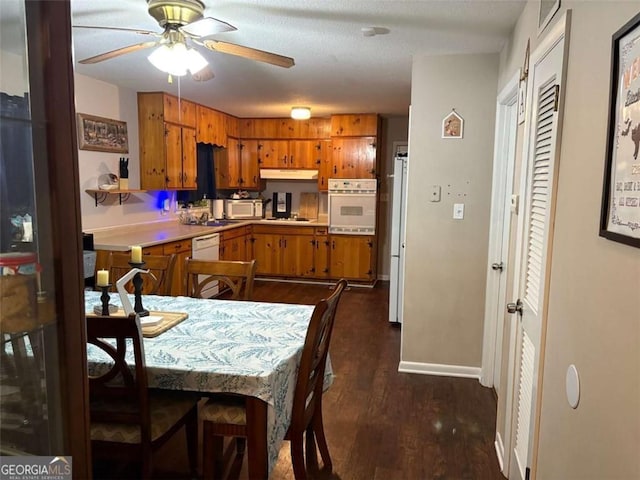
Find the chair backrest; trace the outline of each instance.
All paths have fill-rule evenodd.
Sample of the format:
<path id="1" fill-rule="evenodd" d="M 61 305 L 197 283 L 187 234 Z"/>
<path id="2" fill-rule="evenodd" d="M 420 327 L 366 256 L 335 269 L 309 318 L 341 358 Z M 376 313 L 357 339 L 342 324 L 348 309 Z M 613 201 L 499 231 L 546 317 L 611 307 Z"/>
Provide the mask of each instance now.
<path id="1" fill-rule="evenodd" d="M 143 275 L 143 294 L 160 295 L 169 295 L 171 287 L 174 269 L 177 257 L 174 253 L 169 255 L 145 255 L 143 258 L 145 265 L 144 270 L 149 269 L 154 276 Z M 110 277 L 113 284 L 132 268 L 129 263 L 131 256 L 127 253 L 110 252 L 109 263 Z M 130 292 L 133 292 L 133 286 L 131 281 L 125 288 Z"/>
<path id="2" fill-rule="evenodd" d="M 208 283 L 218 281 L 230 288 L 232 293 L 231 299 L 236 299 L 251 300 L 252 295 L 254 278 L 256 269 L 256 261 L 214 261 L 196 260 L 188 258 L 185 262 L 186 291 L 189 296 L 196 298 L 200 298 L 203 290 Z"/>
<path id="3" fill-rule="evenodd" d="M 87 342 L 106 353 L 104 369 L 89 375 L 90 414 L 92 422 L 138 425 L 141 427 L 141 439 L 150 439 L 150 422 L 148 388 L 141 328 L 138 315 L 132 314 L 127 317 L 103 316 L 87 317 Z M 126 363 L 127 353 L 133 350 L 134 370 Z"/>
<path id="4" fill-rule="evenodd" d="M 347 280 L 341 279 L 337 283 L 331 296 L 318 302 L 314 309 L 305 340 L 295 388 L 292 413 L 291 428 L 302 430 L 306 429 L 308 421 L 311 417 L 312 413 L 321 401 L 325 369 L 329 346 L 333 328 L 337 306 L 343 292 L 347 285 Z"/>

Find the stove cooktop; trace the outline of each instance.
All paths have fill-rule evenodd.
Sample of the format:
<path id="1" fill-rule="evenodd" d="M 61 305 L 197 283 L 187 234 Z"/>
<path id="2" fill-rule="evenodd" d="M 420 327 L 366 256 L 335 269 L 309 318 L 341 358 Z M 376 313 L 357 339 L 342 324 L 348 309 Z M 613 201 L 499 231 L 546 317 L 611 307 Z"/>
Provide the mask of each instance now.
<path id="1" fill-rule="evenodd" d="M 301 217 L 297 217 L 295 218 L 265 218 L 265 220 L 274 221 L 285 221 L 292 222 L 290 221 L 305 222 L 310 222 L 310 219 Z"/>

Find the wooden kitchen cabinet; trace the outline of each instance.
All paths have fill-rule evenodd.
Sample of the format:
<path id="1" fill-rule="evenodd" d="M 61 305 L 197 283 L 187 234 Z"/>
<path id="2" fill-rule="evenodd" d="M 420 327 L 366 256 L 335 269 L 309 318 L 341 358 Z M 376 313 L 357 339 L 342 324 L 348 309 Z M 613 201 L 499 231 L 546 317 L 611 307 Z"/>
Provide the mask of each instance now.
<path id="1" fill-rule="evenodd" d="M 243 226 L 220 232 L 220 243 L 219 256 L 220 260 L 247 261 L 252 259 L 251 244 L 251 226 Z"/>
<path id="2" fill-rule="evenodd" d="M 330 252 L 330 263 L 329 274 L 332 279 L 344 278 L 354 280 L 370 281 L 375 279 L 375 236 L 341 235 L 331 235 L 330 240 L 331 247 Z"/>
<path id="3" fill-rule="evenodd" d="M 258 160 L 258 140 L 245 140 L 241 141 L 237 139 L 229 137 L 227 149 L 216 150 L 214 163 L 216 182 L 216 188 L 221 189 L 238 189 L 255 190 L 260 188 L 260 182 Z"/>
<path id="4" fill-rule="evenodd" d="M 379 116 L 376 114 L 338 114 L 331 116 L 330 129 L 330 136 L 335 137 L 362 136 L 377 136 L 379 133 Z"/>
<path id="5" fill-rule="evenodd" d="M 338 138 L 333 137 L 331 142 L 332 144 L 331 174 L 330 178 L 376 178 L 377 144 L 376 137 L 360 137 Z"/>
<path id="6" fill-rule="evenodd" d="M 258 140 L 241 140 L 240 143 L 241 181 L 242 188 L 248 190 L 257 190 L 261 188 L 259 168 L 259 144 Z"/>
<path id="7" fill-rule="evenodd" d="M 293 277 L 314 277 L 314 256 L 315 252 L 314 231 L 313 227 L 273 227 L 265 225 L 255 225 L 253 229 L 253 252 L 257 265 L 257 274 Z"/>
<path id="8" fill-rule="evenodd" d="M 162 93 L 146 93 L 138 92 L 139 139 L 140 157 L 140 181 L 142 189 L 153 190 L 177 189 L 184 190 L 194 189 L 197 187 L 195 111 L 195 104 L 185 100 L 179 101 L 175 97 Z"/>
<path id="9" fill-rule="evenodd" d="M 328 181 L 331 177 L 333 166 L 333 154 L 332 141 L 329 139 L 319 140 L 320 151 L 318 169 L 319 170 L 318 177 L 318 191 L 328 191 Z"/>
<path id="10" fill-rule="evenodd" d="M 314 261 L 314 277 L 319 278 L 328 278 L 330 270 L 329 265 L 330 244 L 327 227 L 322 227 L 320 228 L 315 228 L 314 235 L 314 243 L 315 251 L 313 255 Z"/>
<path id="11" fill-rule="evenodd" d="M 261 140 L 259 143 L 259 162 L 260 168 L 295 169 L 318 169 L 320 157 L 320 141 L 316 140 Z"/>
<path id="12" fill-rule="evenodd" d="M 240 137 L 246 139 L 278 138 L 279 123 L 280 119 L 274 118 L 244 118 L 246 119 L 239 119 Z"/>
<path id="13" fill-rule="evenodd" d="M 171 286 L 171 295 L 174 296 L 186 295 L 186 287 L 184 283 L 184 267 L 185 259 L 191 257 L 192 253 L 192 243 L 191 239 L 186 239 L 167 243 L 162 245 L 164 255 L 176 254 L 176 259 Z"/>
<path id="14" fill-rule="evenodd" d="M 288 168 L 289 142 L 286 140 L 261 140 L 259 143 L 259 162 L 260 168 L 274 168 L 283 169 Z"/>
<path id="15" fill-rule="evenodd" d="M 157 101 L 155 98 L 160 95 L 162 96 L 164 121 L 194 128 L 196 127 L 196 103 L 164 93 L 151 93 L 149 94 L 143 94 L 149 98 L 153 98 L 153 102 Z"/>
<path id="16" fill-rule="evenodd" d="M 228 123 L 226 114 L 204 106 L 198 105 L 196 107 L 197 124 L 196 133 L 196 139 L 198 143 L 204 143 L 223 147 L 227 147 L 227 129 Z"/>

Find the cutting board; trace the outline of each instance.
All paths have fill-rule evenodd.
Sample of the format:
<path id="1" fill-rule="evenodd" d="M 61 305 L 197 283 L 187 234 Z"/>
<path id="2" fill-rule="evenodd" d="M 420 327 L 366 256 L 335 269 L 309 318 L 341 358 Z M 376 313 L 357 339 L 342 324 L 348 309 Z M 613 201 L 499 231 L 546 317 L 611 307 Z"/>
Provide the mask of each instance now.
<path id="1" fill-rule="evenodd" d="M 302 192 L 300 195 L 300 206 L 298 214 L 299 217 L 311 219 L 317 219 L 318 215 L 318 193 L 308 192 Z"/>

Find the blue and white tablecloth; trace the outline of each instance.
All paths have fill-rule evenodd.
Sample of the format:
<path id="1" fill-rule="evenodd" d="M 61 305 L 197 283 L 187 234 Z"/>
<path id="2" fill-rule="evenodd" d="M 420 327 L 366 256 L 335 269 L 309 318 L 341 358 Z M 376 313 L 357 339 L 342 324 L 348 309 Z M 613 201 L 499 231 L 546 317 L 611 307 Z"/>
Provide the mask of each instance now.
<path id="1" fill-rule="evenodd" d="M 305 337 L 314 306 L 236 301 L 197 299 L 184 297 L 142 296 L 144 308 L 151 311 L 186 312 L 189 317 L 155 338 L 143 338 L 149 387 L 199 392 L 230 392 L 259 398 L 268 404 L 267 433 L 270 472 L 276 461 L 280 446 L 290 422 L 296 376 Z M 94 373 L 109 362 L 108 357 L 89 344 L 88 349 L 89 372 Z M 85 291 L 85 310 L 89 312 L 100 303 L 100 292 Z M 331 364 L 327 363 L 325 387 L 332 382 Z M 118 294 L 111 294 L 110 303 L 121 306 Z"/>

